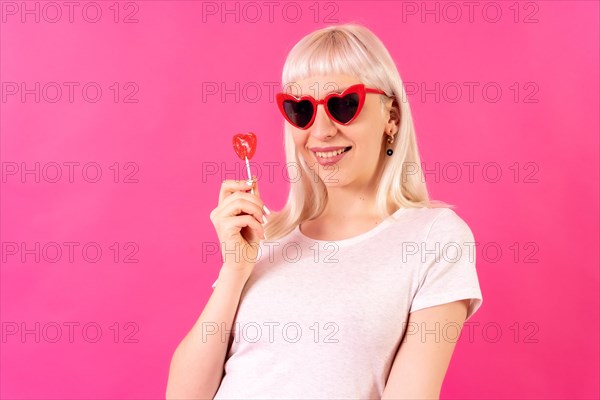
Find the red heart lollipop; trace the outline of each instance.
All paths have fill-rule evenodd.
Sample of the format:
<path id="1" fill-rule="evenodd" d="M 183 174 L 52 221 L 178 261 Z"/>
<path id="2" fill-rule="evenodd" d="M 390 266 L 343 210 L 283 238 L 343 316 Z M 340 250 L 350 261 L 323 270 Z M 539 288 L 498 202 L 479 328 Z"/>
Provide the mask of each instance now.
<path id="1" fill-rule="evenodd" d="M 233 140 L 233 146 L 236 153 L 240 159 L 245 160 L 246 156 L 250 160 L 253 156 L 256 150 L 257 138 L 255 134 L 251 132 L 245 134 L 238 134 L 234 135 Z"/>

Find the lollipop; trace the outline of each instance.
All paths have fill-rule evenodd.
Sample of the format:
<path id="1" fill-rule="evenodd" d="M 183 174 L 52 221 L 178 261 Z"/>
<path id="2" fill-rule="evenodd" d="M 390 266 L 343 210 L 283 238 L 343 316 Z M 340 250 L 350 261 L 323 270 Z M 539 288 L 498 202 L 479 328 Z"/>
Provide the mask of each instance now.
<path id="1" fill-rule="evenodd" d="M 248 180 L 252 179 L 250 168 L 249 161 L 253 156 L 256 150 L 257 138 L 255 134 L 250 132 L 246 134 L 238 134 L 234 135 L 233 140 L 233 146 L 235 151 L 239 158 L 245 161 L 247 170 Z M 251 193 L 254 194 L 254 191 L 252 187 Z"/>

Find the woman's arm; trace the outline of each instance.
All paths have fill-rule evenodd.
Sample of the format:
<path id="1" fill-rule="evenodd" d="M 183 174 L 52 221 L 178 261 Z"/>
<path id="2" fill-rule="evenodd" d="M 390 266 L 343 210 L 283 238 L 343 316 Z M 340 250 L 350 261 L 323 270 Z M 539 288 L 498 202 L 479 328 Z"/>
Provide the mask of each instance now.
<path id="1" fill-rule="evenodd" d="M 202 313 L 197 321 L 175 350 L 171 361 L 166 392 L 166 399 L 212 399 L 219 388 L 223 374 L 223 370 L 229 339 L 229 335 L 222 337 L 223 332 L 232 332 L 233 321 L 239 304 L 241 293 L 249 276 L 248 272 L 240 272 L 227 268 L 222 268 L 219 275 L 217 284 Z"/>
<path id="2" fill-rule="evenodd" d="M 411 313 L 404 338 L 397 353 L 393 364 L 381 400 L 392 399 L 438 399 L 444 378 L 452 356 L 454 349 L 467 315 L 469 300 L 467 299 L 426 308 Z"/>

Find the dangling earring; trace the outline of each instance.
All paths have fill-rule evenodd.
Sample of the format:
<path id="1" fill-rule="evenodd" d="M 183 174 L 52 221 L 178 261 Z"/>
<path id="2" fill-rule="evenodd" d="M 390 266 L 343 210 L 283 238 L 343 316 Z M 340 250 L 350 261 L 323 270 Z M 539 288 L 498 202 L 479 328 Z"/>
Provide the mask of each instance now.
<path id="1" fill-rule="evenodd" d="M 388 138 L 387 141 L 389 145 L 393 144 L 394 140 L 394 136 L 389 136 L 388 134 Z M 390 149 L 387 149 L 386 153 L 388 156 L 392 156 L 393 154 L 393 149 L 389 148 Z"/>

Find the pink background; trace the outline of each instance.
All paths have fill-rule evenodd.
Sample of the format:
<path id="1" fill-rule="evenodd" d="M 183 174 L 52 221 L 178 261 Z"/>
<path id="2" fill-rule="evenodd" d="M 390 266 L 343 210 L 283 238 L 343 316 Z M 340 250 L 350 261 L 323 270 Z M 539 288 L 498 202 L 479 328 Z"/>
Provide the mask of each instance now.
<path id="1" fill-rule="evenodd" d="M 408 4 L 419 9 L 414 16 L 401 2 L 321 2 L 277 3 L 271 22 L 264 2 L 256 2 L 263 12 L 255 21 L 255 11 L 238 2 L 239 15 L 203 14 L 203 3 L 192 1 L 159 1 L 121 2 L 116 23 L 113 2 L 98 2 L 102 16 L 95 24 L 82 17 L 83 1 L 70 22 L 66 5 L 55 23 L 56 11 L 39 2 L 40 21 L 22 11 L 22 3 L 3 2 L 0 46 L 2 187 L 1 194 L 1 318 L 2 324 L 0 394 L 2 398 L 163 398 L 172 351 L 201 313 L 220 265 L 220 255 L 206 254 L 206 246 L 218 240 L 208 214 L 216 206 L 221 179 L 243 178 L 245 173 L 231 147 L 231 135 L 252 130 L 260 137 L 253 170 L 259 172 L 262 197 L 272 210 L 282 207 L 289 183 L 283 176 L 282 123 L 268 85 L 278 84 L 287 50 L 305 34 L 332 23 L 358 22 L 372 29 L 388 47 L 405 82 L 448 89 L 422 98 L 422 91 L 409 95 L 422 157 L 430 170 L 439 162 L 441 176 L 427 175 L 431 197 L 453 203 L 480 243 L 477 266 L 485 304 L 470 322 L 471 334 L 463 331 L 442 391 L 442 398 L 599 398 L 598 210 L 599 8 L 597 1 L 519 2 L 517 17 L 514 2 L 497 2 L 502 18 L 493 24 L 494 8 L 477 7 L 470 22 L 466 5 L 458 22 L 452 22 L 456 11 L 430 1 L 428 7 L 440 7 L 440 20 L 423 12 L 421 1 Z M 81 88 L 91 81 L 102 88 L 102 97 L 95 103 L 83 97 Z M 40 101 L 11 92 L 23 82 L 31 89 L 40 81 Z M 103 176 L 94 184 L 83 179 L 82 165 L 99 165 Z M 82 256 L 85 243 L 97 243 L 103 255 L 95 264 Z M 502 89 L 502 97 L 495 103 L 480 90 L 485 84 Z M 31 169 L 40 162 L 40 183 L 33 174 L 20 176 L 22 166 Z M 80 242 L 70 263 L 65 242 Z M 71 183 L 65 162 L 79 162 Z M 64 254 L 54 262 L 52 242 L 59 243 Z M 64 82 L 78 82 L 71 102 Z M 469 99 L 466 82 L 478 82 L 473 98 Z M 495 168 L 483 171 L 483 165 L 497 166 L 503 176 L 494 183 Z M 52 184 L 56 163 L 62 167 L 62 178 Z M 468 179 L 468 163 L 479 163 L 472 180 Z M 42 250 L 27 255 L 20 243 L 32 250 L 37 242 Z M 54 103 L 56 85 L 63 87 L 62 96 Z M 268 177 L 267 162 L 275 163 L 273 177 Z M 222 81 L 231 92 L 222 100 Z M 122 101 L 137 88 L 134 102 Z M 458 164 L 463 178 L 452 181 Z M 86 8 L 86 19 L 94 18 L 94 8 Z M 206 87 L 218 87 L 218 94 L 206 93 Z M 92 181 L 95 169 L 88 169 L 85 178 Z M 454 102 L 456 85 L 464 91 Z M 94 326 L 103 329 L 96 343 Z M 208 3 L 204 8 L 221 7 L 221 2 Z M 71 343 L 68 323 L 75 324 Z M 137 22 L 122 22 L 129 13 Z M 302 12 L 295 23 L 295 7 Z M 115 182 L 115 161 L 120 172 Z M 494 261 L 496 248 L 503 253 Z M 58 325 L 63 335 L 55 339 Z"/>

